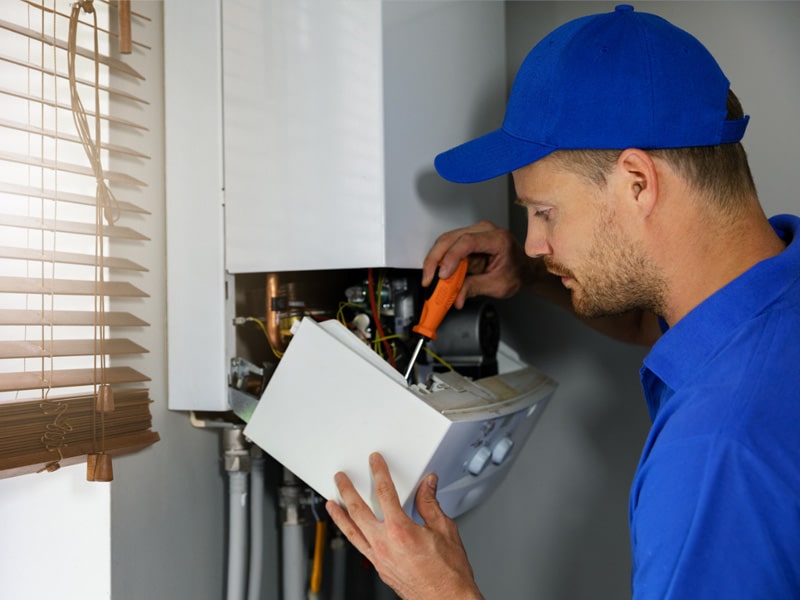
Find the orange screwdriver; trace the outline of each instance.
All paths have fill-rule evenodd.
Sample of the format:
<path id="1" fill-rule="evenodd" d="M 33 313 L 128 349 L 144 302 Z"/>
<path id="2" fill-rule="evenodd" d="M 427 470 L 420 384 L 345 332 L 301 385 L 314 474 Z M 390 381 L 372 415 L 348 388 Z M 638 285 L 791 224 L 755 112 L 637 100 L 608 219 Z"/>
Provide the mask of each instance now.
<path id="1" fill-rule="evenodd" d="M 405 375 L 407 381 L 425 341 L 436 339 L 436 331 L 457 297 L 463 285 L 466 275 L 468 264 L 467 258 L 463 258 L 453 274 L 446 278 L 439 279 L 430 297 L 424 303 L 418 325 L 413 326 L 412 331 L 420 335 L 408 365 Z"/>

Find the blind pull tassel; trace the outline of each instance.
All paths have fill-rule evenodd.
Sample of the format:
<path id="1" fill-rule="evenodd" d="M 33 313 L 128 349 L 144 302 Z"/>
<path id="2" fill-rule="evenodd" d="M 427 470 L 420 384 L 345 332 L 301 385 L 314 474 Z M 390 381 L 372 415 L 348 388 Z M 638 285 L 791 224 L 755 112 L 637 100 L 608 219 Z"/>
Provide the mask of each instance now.
<path id="1" fill-rule="evenodd" d="M 119 52 L 122 54 L 131 54 L 132 50 L 131 19 L 131 9 L 130 0 L 118 0 L 117 5 L 118 14 L 119 42 Z"/>
<path id="2" fill-rule="evenodd" d="M 104 413 L 113 412 L 115 407 L 113 391 L 109 384 L 103 384 L 99 386 L 95 399 L 95 411 L 99 413 Z"/>
<path id="3" fill-rule="evenodd" d="M 113 478 L 112 456 L 102 453 L 100 454 L 87 454 L 87 480 L 93 482 L 111 482 Z"/>

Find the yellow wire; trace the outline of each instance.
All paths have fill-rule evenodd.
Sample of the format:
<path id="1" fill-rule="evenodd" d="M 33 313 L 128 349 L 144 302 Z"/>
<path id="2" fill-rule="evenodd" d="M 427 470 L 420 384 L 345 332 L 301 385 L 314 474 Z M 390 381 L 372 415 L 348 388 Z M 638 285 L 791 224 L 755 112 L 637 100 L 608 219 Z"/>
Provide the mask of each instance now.
<path id="1" fill-rule="evenodd" d="M 320 520 L 316 522 L 316 529 L 314 553 L 310 587 L 311 594 L 318 594 L 321 585 L 322 575 L 322 567 L 326 526 L 325 521 Z"/>
<path id="2" fill-rule="evenodd" d="M 264 334 L 268 344 L 270 348 L 273 353 L 278 359 L 282 358 L 283 353 L 273 346 L 268 333 L 264 324 L 261 320 L 254 317 L 248 317 L 244 318 L 245 322 L 253 322 L 257 324 L 261 329 Z"/>
<path id="3" fill-rule="evenodd" d="M 385 340 L 388 340 L 400 338 L 405 339 L 406 337 L 399 334 L 391 334 L 377 339 L 376 341 L 381 342 Z"/>
<path id="4" fill-rule="evenodd" d="M 336 317 L 339 322 L 346 325 L 347 323 L 345 319 L 343 314 L 344 308 L 349 307 L 359 308 L 357 309 L 363 310 L 363 306 L 350 302 L 340 302 Z"/>
<path id="5" fill-rule="evenodd" d="M 455 371 L 454 367 L 447 362 L 435 353 L 426 347 L 424 347 L 425 350 L 429 355 L 446 368 L 451 371 Z"/>

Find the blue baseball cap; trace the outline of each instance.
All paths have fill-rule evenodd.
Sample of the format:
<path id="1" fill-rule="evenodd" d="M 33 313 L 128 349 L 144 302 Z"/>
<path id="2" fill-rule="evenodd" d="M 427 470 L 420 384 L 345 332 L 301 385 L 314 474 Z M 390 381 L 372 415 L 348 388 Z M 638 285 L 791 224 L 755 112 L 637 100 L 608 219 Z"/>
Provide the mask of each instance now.
<path id="1" fill-rule="evenodd" d="M 619 4 L 613 12 L 582 17 L 562 25 L 547 36 L 532 49 L 519 69 L 510 94 L 501 128 L 438 155 L 435 160 L 435 168 L 443 178 L 460 183 L 478 182 L 508 173 L 538 160 L 557 150 L 642 148 L 650 149 L 716 145 L 737 142 L 743 137 L 749 118 L 726 120 L 729 82 L 711 54 L 696 38 L 656 15 L 634 11 L 632 6 Z"/>

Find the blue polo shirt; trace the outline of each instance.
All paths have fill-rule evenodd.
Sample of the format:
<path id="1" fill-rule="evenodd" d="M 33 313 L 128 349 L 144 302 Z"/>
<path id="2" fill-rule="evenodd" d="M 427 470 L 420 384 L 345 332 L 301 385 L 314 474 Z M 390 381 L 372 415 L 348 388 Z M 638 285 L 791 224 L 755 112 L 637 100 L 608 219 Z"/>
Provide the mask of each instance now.
<path id="1" fill-rule="evenodd" d="M 629 504 L 629 518 L 633 558 L 632 586 L 634 599 L 800 599 L 800 253 L 800 217 L 781 215 L 769 221 L 788 245 L 784 252 L 756 265 L 699 305 L 662 336 L 645 359 L 640 376 L 653 423 L 632 486 Z"/>

